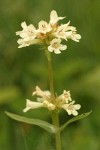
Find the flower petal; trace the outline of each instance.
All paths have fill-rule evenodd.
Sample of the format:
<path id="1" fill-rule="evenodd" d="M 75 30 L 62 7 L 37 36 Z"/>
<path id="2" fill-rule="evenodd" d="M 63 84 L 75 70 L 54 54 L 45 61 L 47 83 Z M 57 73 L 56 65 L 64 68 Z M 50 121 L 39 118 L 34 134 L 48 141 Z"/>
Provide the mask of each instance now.
<path id="1" fill-rule="evenodd" d="M 76 116 L 78 115 L 78 112 L 75 110 L 73 110 L 72 113 L 75 117 Z"/>
<path id="2" fill-rule="evenodd" d="M 25 21 L 21 23 L 21 27 L 24 29 L 28 28 L 27 27 L 27 25 Z"/>
<path id="3" fill-rule="evenodd" d="M 78 110 L 82 107 L 81 106 L 80 104 L 77 104 L 73 106 L 76 108 L 74 109 Z"/>
<path id="4" fill-rule="evenodd" d="M 71 102 L 67 104 L 63 104 L 62 107 L 64 109 L 67 111 L 68 115 L 72 115 L 71 114 L 75 116 L 79 115 L 78 114 L 77 109 L 78 111 L 81 107 L 81 105 L 79 104 L 75 104 L 74 106 L 75 101 L 71 101 Z"/>
<path id="5" fill-rule="evenodd" d="M 39 102 L 33 102 L 28 99 L 26 101 L 26 108 L 22 111 L 25 112 L 26 112 L 31 109 L 36 109 L 37 108 L 44 107 L 44 104 Z"/>
<path id="6" fill-rule="evenodd" d="M 56 23 L 60 20 L 64 19 L 66 17 L 58 17 L 57 12 L 54 10 L 52 10 L 50 14 L 50 24 L 54 25 Z"/>
<path id="7" fill-rule="evenodd" d="M 46 33 L 51 31 L 52 29 L 50 25 L 51 24 L 49 24 L 45 21 L 41 20 L 38 25 L 39 27 L 38 31 L 37 29 L 38 32 L 46 34 Z"/>
<path id="8" fill-rule="evenodd" d="M 61 43 L 60 50 L 66 50 L 67 49 L 67 45 L 62 45 Z"/>
<path id="9" fill-rule="evenodd" d="M 51 52 L 53 52 L 53 48 L 50 46 L 52 45 L 48 46 L 48 50 Z"/>

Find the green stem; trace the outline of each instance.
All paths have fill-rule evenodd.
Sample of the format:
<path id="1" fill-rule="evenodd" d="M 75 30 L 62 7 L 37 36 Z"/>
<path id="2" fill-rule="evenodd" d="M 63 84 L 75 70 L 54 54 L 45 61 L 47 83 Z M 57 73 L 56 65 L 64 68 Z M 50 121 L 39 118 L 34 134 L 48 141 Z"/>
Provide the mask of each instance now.
<path id="1" fill-rule="evenodd" d="M 57 129 L 55 134 L 56 146 L 56 150 L 61 150 L 61 142 L 60 137 L 59 122 L 59 115 L 57 111 L 52 111 L 51 114 L 52 119 L 52 123 L 55 127 Z M 50 90 L 52 97 L 52 102 L 55 103 L 55 97 L 54 90 L 53 75 L 52 67 L 51 58 L 50 51 L 49 53 L 48 49 L 46 49 L 45 52 L 48 62 L 49 76 L 50 86 Z"/>
<path id="2" fill-rule="evenodd" d="M 59 123 L 59 117 L 58 112 L 54 111 L 53 110 L 51 115 L 52 117 L 52 124 L 55 126 L 56 130 L 55 136 L 56 144 L 56 148 L 57 150 L 61 150 L 61 141 L 60 136 Z"/>
<path id="3" fill-rule="evenodd" d="M 54 90 L 53 76 L 52 65 L 51 61 L 51 57 L 50 53 L 46 48 L 45 52 L 48 62 L 49 76 L 50 90 L 53 100 L 55 99 Z"/>

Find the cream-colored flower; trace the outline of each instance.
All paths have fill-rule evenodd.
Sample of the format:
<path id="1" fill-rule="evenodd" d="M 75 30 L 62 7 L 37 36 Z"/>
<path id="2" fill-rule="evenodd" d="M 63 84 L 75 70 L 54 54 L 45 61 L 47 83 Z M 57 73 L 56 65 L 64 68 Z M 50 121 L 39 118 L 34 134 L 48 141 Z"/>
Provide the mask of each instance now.
<path id="1" fill-rule="evenodd" d="M 19 45 L 18 49 L 19 48 L 20 48 L 35 44 L 42 45 L 45 47 L 48 47 L 48 50 L 57 54 L 61 53 L 61 51 L 66 49 L 67 47 L 66 45 L 62 45 L 61 42 L 64 40 L 72 39 L 74 41 L 79 42 L 80 38 L 81 40 L 81 35 L 77 33 L 76 27 L 70 26 L 70 20 L 68 23 L 64 24 L 58 24 L 58 21 L 63 19 L 66 17 L 59 17 L 56 11 L 54 10 L 52 10 L 50 14 L 50 20 L 48 24 L 46 21 L 41 20 L 38 24 L 38 29 L 35 28 L 34 25 L 30 24 L 31 25 L 27 25 L 26 22 L 22 22 L 21 25 L 23 30 L 21 31 L 16 32 L 16 35 L 19 35 L 21 38 L 17 41 Z"/>
<path id="2" fill-rule="evenodd" d="M 65 32 L 66 39 L 71 39 L 77 42 L 79 42 L 80 38 L 81 40 L 81 36 L 82 35 L 78 34 L 77 33 L 76 27 L 72 26 L 69 26 L 69 23 L 71 22 L 66 23 L 68 24 L 61 25 L 61 26 Z"/>
<path id="3" fill-rule="evenodd" d="M 63 24 L 57 27 L 57 31 L 56 29 L 55 32 L 52 34 L 58 38 L 65 39 L 66 41 L 66 37 L 67 33 L 69 35 L 73 32 L 71 30 L 67 30 L 68 27 L 70 23 L 70 20 L 67 24 Z"/>
<path id="4" fill-rule="evenodd" d="M 72 100 L 71 96 L 70 91 L 68 91 L 64 90 L 63 92 L 64 93 L 57 97 L 57 100 L 62 101 L 62 104 L 69 103 L 71 100 L 72 102 Z"/>
<path id="5" fill-rule="evenodd" d="M 44 106 L 48 108 L 50 110 L 55 110 L 56 106 L 52 103 L 49 102 L 45 100 L 43 102 Z"/>
<path id="6" fill-rule="evenodd" d="M 37 30 L 39 33 L 43 33 L 46 34 L 46 33 L 51 31 L 52 29 L 50 25 L 51 24 L 49 24 L 45 21 L 41 20 L 43 21 L 40 21 L 38 25 L 39 29 Z"/>
<path id="7" fill-rule="evenodd" d="M 81 107 L 81 105 L 79 104 L 74 104 L 75 102 L 74 100 L 73 102 L 71 96 L 70 91 L 68 91 L 64 90 L 63 93 L 64 94 L 59 95 L 61 96 L 56 97 L 55 102 L 56 100 L 56 108 L 61 109 L 62 108 L 67 111 L 68 115 L 72 115 L 71 114 L 75 116 L 78 115 L 77 109 L 78 111 Z"/>
<path id="8" fill-rule="evenodd" d="M 36 102 L 30 101 L 28 98 L 26 101 L 26 108 L 22 110 L 24 111 L 22 112 L 26 112 L 30 110 L 31 109 L 35 109 L 43 107 L 41 108 L 45 107 L 43 108 L 48 108 L 50 110 L 54 110 L 55 109 L 55 105 L 51 103 L 49 103 L 49 102 L 45 100 L 42 102 Z"/>
<path id="9" fill-rule="evenodd" d="M 36 37 L 36 29 L 31 23 L 28 27 L 26 23 L 27 22 L 22 22 L 21 25 L 23 29 L 22 31 L 18 31 L 17 30 L 16 35 L 20 35 L 21 38 L 25 38 L 26 40 L 33 39 Z"/>
<path id="10" fill-rule="evenodd" d="M 58 38 L 67 40 L 70 39 L 75 40 L 73 41 L 79 42 L 79 41 L 81 38 L 81 36 L 75 32 L 77 31 L 75 27 L 71 26 L 69 26 L 70 22 L 70 20 L 67 24 L 63 24 L 59 26 L 55 32 L 52 34 Z"/>
<path id="11" fill-rule="evenodd" d="M 44 104 L 39 102 L 33 102 L 28 99 L 26 101 L 26 108 L 22 111 L 25 112 L 26 112 L 31 109 L 36 109 L 37 108 L 44 107 Z"/>
<path id="12" fill-rule="evenodd" d="M 36 44 L 40 45 L 44 43 L 39 39 L 28 40 L 28 41 L 24 39 L 18 39 L 18 41 L 17 41 L 19 45 L 18 49 L 19 48 L 25 47 L 31 45 Z"/>
<path id="13" fill-rule="evenodd" d="M 48 91 L 42 91 L 37 85 L 36 88 L 36 92 L 35 90 L 32 94 L 33 96 L 36 95 L 40 97 L 37 98 L 37 102 L 33 102 L 27 99 L 26 104 L 26 108 L 22 111 L 26 112 L 31 109 L 42 108 L 40 107 L 48 108 L 50 110 L 54 110 L 56 106 L 51 102 L 51 93 Z"/>
<path id="14" fill-rule="evenodd" d="M 81 35 L 80 34 L 76 34 L 76 32 L 74 32 L 69 36 L 67 37 L 69 38 L 76 42 L 79 42 L 80 38 L 81 40 Z"/>
<path id="15" fill-rule="evenodd" d="M 72 103 L 62 105 L 62 108 L 66 110 L 68 114 L 68 115 L 72 115 L 71 114 L 75 116 L 79 115 L 78 114 L 77 109 L 78 111 L 81 107 L 81 105 L 79 104 L 75 104 L 74 106 L 75 101 L 70 102 Z"/>
<path id="16" fill-rule="evenodd" d="M 61 53 L 61 50 L 64 50 L 68 47 L 65 45 L 59 44 L 61 43 L 61 39 L 53 39 L 50 44 L 50 46 L 48 46 L 48 50 L 51 52 L 55 51 L 53 52 L 57 54 Z"/>
<path id="17" fill-rule="evenodd" d="M 19 44 L 18 48 L 20 48 L 25 47 L 31 45 L 32 40 L 30 43 L 30 41 L 26 41 L 23 39 L 18 39 L 17 43 Z"/>
<path id="18" fill-rule="evenodd" d="M 64 104 L 67 104 L 72 101 L 70 93 L 70 91 L 63 90 L 65 91 L 62 92 L 64 93 L 60 95 L 55 98 L 55 102 L 56 106 L 57 109 L 61 109 Z"/>
<path id="19" fill-rule="evenodd" d="M 65 91 L 62 92 L 64 93 L 58 96 L 56 96 L 53 100 L 50 92 L 51 91 L 43 91 L 37 86 L 36 85 L 36 90 L 32 93 L 33 97 L 34 95 L 38 96 L 37 98 L 37 102 L 30 101 L 28 98 L 26 101 L 26 108 L 22 111 L 25 112 L 26 112 L 31 109 L 44 108 L 46 108 L 51 111 L 56 110 L 58 110 L 63 109 L 67 111 L 68 115 L 72 115 L 71 114 L 75 116 L 78 115 L 77 109 L 78 111 L 81 107 L 82 106 L 78 104 L 74 104 L 75 102 L 74 100 L 73 102 L 71 96 L 70 91 L 63 90 Z"/>
<path id="20" fill-rule="evenodd" d="M 32 94 L 33 96 L 36 95 L 40 97 L 36 100 L 40 101 L 44 101 L 45 100 L 50 102 L 51 100 L 51 95 L 50 91 L 43 91 L 37 86 L 36 85 L 36 89 Z"/>
<path id="21" fill-rule="evenodd" d="M 21 25 L 23 29 L 22 31 L 18 31 L 17 30 L 16 35 L 18 35 L 22 38 L 25 38 L 26 40 L 33 39 L 36 37 L 36 29 L 31 23 L 28 27 L 26 23 L 27 22 L 22 22 Z"/>
<path id="22" fill-rule="evenodd" d="M 16 32 L 16 35 L 18 35 L 22 38 L 17 41 L 18 43 L 19 44 L 20 44 L 19 48 L 28 46 L 33 44 L 34 42 L 34 40 L 36 36 L 36 29 L 31 23 L 28 27 L 26 23 L 27 22 L 22 22 L 21 25 L 23 29 L 24 30 Z"/>
<path id="23" fill-rule="evenodd" d="M 53 25 L 55 24 L 60 20 L 64 19 L 66 17 L 58 17 L 58 15 L 56 11 L 54 10 L 52 10 L 50 14 L 50 24 Z"/>

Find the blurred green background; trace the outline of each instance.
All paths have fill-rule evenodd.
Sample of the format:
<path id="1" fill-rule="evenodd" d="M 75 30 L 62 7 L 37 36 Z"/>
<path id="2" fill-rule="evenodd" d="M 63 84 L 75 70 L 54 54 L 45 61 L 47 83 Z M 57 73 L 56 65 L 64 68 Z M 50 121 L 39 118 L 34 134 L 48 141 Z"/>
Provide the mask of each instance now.
<path id="1" fill-rule="evenodd" d="M 65 23 L 70 20 L 72 25 L 76 27 L 79 34 L 81 34 L 82 38 L 79 43 L 71 41 L 67 42 L 68 49 L 59 55 L 52 54 L 52 60 L 54 72 L 55 87 L 55 91 L 60 95 L 64 89 L 71 91 L 72 97 L 75 101 L 83 106 L 79 112 L 80 114 L 92 110 L 92 114 L 88 117 L 82 120 L 80 120 L 68 126 L 61 136 L 62 140 L 62 150 L 100 150 L 100 82 L 100 36 L 99 38 L 100 30 L 100 0 L 83 0 L 85 1 L 77 0 L 49 0 L 51 1 L 43 0 L 4 0 L 0 2 L 0 150 L 54 150 L 54 137 L 50 135 L 40 128 L 35 126 L 31 126 L 27 124 L 21 123 L 14 121 L 7 117 L 4 113 L 5 110 L 25 116 L 42 119 L 51 122 L 49 111 L 42 109 L 30 111 L 24 114 L 22 110 L 25 106 L 25 99 L 28 98 L 32 100 L 35 100 L 31 95 L 37 84 L 44 90 L 48 89 L 49 87 L 47 62 L 44 53 L 43 49 L 38 46 L 32 46 L 18 49 L 17 39 L 20 38 L 15 35 L 15 32 L 21 30 L 21 22 L 25 21 L 28 25 L 32 23 L 36 26 L 40 20 L 44 20 L 49 21 L 49 15 L 51 10 L 55 9 L 58 13 L 59 16 L 66 16 L 66 19 L 62 22 Z M 67 113 L 61 110 L 60 117 L 60 121 L 62 125 L 68 118 Z"/>

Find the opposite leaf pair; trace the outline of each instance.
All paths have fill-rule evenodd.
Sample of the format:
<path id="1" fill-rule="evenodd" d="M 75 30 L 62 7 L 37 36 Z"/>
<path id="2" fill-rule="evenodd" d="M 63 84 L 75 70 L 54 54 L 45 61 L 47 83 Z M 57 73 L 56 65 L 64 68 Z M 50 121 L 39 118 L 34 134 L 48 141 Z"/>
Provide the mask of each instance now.
<path id="1" fill-rule="evenodd" d="M 55 134 L 58 130 L 63 131 L 67 126 L 68 125 L 71 123 L 86 117 L 91 114 L 92 111 L 91 111 L 87 113 L 85 113 L 83 114 L 75 117 L 69 120 L 63 125 L 60 127 L 56 129 L 55 126 L 54 126 L 51 124 L 45 121 L 37 119 L 33 119 L 29 118 L 14 114 L 9 112 L 5 112 L 6 114 L 6 115 L 15 120 L 18 121 L 26 123 L 33 125 L 34 125 L 38 126 L 42 128 L 50 133 Z"/>

